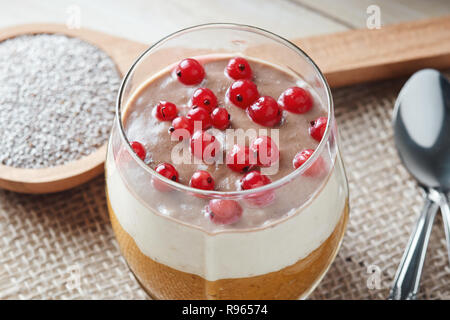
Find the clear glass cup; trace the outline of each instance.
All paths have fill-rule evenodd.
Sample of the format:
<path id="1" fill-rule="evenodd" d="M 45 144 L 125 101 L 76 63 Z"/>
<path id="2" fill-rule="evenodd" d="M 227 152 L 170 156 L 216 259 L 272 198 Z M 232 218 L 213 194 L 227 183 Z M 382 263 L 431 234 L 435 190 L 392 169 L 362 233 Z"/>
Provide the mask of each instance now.
<path id="1" fill-rule="evenodd" d="M 338 140 L 330 89 L 323 75 L 311 59 L 294 44 L 270 32 L 249 26 L 230 24 L 208 24 L 185 29 L 170 35 L 153 45 L 138 58 L 124 78 L 117 101 L 116 118 L 109 143 L 106 164 L 106 176 L 108 207 L 113 228 L 122 253 L 132 271 L 142 286 L 151 297 L 161 299 L 295 299 L 307 297 L 324 275 L 335 257 L 344 234 L 348 217 L 348 186 L 338 147 Z M 294 73 L 306 81 L 328 111 L 328 124 L 322 141 L 305 164 L 285 177 L 270 184 L 256 189 L 230 192 L 204 191 L 176 183 L 157 174 L 133 153 L 122 124 L 125 109 L 130 98 L 148 78 L 184 58 L 211 54 L 240 55 L 267 62 Z M 273 193 L 278 202 L 275 217 L 256 227 L 243 229 L 228 226 L 211 230 L 183 220 L 180 216 L 204 218 L 204 206 L 214 199 L 230 199 L 238 202 L 243 209 L 243 214 L 256 214 L 251 198 L 267 192 Z M 312 181 L 306 171 L 320 161 L 326 173 Z M 161 192 L 154 188 L 155 183 L 165 187 L 167 192 Z M 304 192 L 301 186 L 313 183 L 314 187 Z M 270 204 L 263 210 L 271 210 Z"/>

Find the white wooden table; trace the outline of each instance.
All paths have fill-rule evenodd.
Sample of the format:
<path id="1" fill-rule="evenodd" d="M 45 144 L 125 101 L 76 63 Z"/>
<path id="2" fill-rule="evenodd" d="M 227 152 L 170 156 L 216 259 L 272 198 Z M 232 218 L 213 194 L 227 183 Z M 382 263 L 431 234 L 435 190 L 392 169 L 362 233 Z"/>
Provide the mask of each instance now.
<path id="1" fill-rule="evenodd" d="M 368 15 L 366 11 L 369 5 L 378 5 L 381 11 L 381 21 L 382 25 L 405 21 L 450 14 L 450 0 L 296 0 L 128 0 L 124 1 L 114 0 L 18 0 L 14 1 L 0 0 L 0 28 L 18 24 L 40 22 L 66 23 L 69 19 L 79 19 L 81 27 L 90 28 L 146 43 L 151 43 L 172 32 L 184 27 L 211 22 L 232 22 L 249 24 L 264 28 L 288 38 L 295 38 L 365 27 Z"/>

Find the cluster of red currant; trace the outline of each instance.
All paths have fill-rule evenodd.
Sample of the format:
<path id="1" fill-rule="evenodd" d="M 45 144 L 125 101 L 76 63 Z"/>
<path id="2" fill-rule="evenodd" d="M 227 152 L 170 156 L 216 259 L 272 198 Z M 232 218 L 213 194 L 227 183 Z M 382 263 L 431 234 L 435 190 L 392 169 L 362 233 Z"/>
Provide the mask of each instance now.
<path id="1" fill-rule="evenodd" d="M 195 90 L 189 102 L 191 107 L 186 116 L 179 116 L 177 106 L 169 101 L 160 101 L 154 108 L 154 116 L 161 121 L 172 121 L 169 133 L 179 140 L 190 139 L 190 150 L 195 157 L 204 160 L 210 160 L 215 157 L 216 151 L 221 147 L 215 137 L 204 131 L 212 127 L 223 130 L 230 126 L 230 115 L 226 109 L 218 106 L 217 96 L 209 88 L 201 87 Z M 236 57 L 229 60 L 225 72 L 233 81 L 226 94 L 226 98 L 235 106 L 246 110 L 247 115 L 256 123 L 263 126 L 272 127 L 280 124 L 284 110 L 294 113 L 301 114 L 310 110 L 313 105 L 313 99 L 308 91 L 299 87 L 292 87 L 283 92 L 277 101 L 269 96 L 260 96 L 256 84 L 252 82 L 253 72 L 247 60 L 241 57 Z M 271 183 L 270 178 L 253 169 L 260 167 L 269 167 L 279 160 L 279 150 L 276 144 L 270 137 L 260 136 L 250 143 L 250 147 L 235 145 L 226 153 L 226 163 L 231 170 L 245 174 L 240 181 L 240 185 L 243 190 L 254 189 Z M 206 208 L 213 222 L 224 224 L 236 222 L 242 214 L 242 209 L 237 202 L 230 200 L 212 200 Z M 205 76 L 204 68 L 197 60 L 189 58 L 181 61 L 174 70 L 175 77 L 183 84 L 191 86 L 200 84 Z M 208 171 L 198 170 L 192 176 L 189 183 L 191 187 L 206 190 L 214 190 L 214 179 Z M 246 199 L 252 204 L 259 207 L 265 206 L 273 202 L 274 198 L 273 191 L 265 191 L 250 196 Z M 321 117 L 311 123 L 310 135 L 319 142 L 322 138 L 327 124 L 327 118 Z M 168 179 L 178 182 L 178 173 L 174 166 L 168 163 L 162 163 L 156 166 L 155 171 Z M 297 154 L 293 160 L 294 169 L 300 167 L 314 152 L 310 149 L 305 149 Z M 133 149 L 143 161 L 146 157 L 146 151 L 141 143 L 135 141 L 131 143 Z M 166 186 L 158 184 L 154 185 L 157 189 L 163 191 L 167 190 Z M 304 174 L 315 174 L 317 170 L 313 166 Z"/>

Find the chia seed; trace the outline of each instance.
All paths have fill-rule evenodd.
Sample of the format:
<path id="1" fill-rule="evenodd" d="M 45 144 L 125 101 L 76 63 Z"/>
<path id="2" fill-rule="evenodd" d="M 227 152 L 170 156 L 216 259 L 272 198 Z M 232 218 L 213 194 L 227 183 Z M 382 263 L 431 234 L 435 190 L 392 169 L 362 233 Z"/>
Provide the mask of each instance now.
<path id="1" fill-rule="evenodd" d="M 20 36 L 0 42 L 0 164 L 21 168 L 40 168 L 61 165 L 91 154 L 107 141 L 114 116 L 115 95 L 120 84 L 120 76 L 112 59 L 100 49 L 82 40 L 56 34 L 40 34 Z"/>

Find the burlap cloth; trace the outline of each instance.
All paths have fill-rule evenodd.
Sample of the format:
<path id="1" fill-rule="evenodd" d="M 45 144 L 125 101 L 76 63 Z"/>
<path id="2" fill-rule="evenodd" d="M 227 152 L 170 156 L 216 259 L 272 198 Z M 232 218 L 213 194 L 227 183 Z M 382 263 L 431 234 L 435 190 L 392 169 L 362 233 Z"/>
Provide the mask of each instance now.
<path id="1" fill-rule="evenodd" d="M 351 214 L 348 229 L 338 256 L 320 285 L 312 294 L 311 299 L 385 299 L 413 225 L 423 203 L 422 193 L 400 163 L 393 145 L 391 125 L 391 113 L 396 96 L 405 79 L 400 79 L 368 85 L 362 85 L 333 91 L 341 137 L 341 145 L 350 185 L 350 198 Z M 108 218 L 105 200 L 105 189 L 103 176 L 71 191 L 51 195 L 35 196 L 17 194 L 0 190 L 0 299 L 147 299 L 146 295 L 129 271 L 119 252 Z M 442 220 L 438 214 L 433 230 L 423 273 L 419 299 L 450 299 L 450 271 L 446 250 Z"/>

